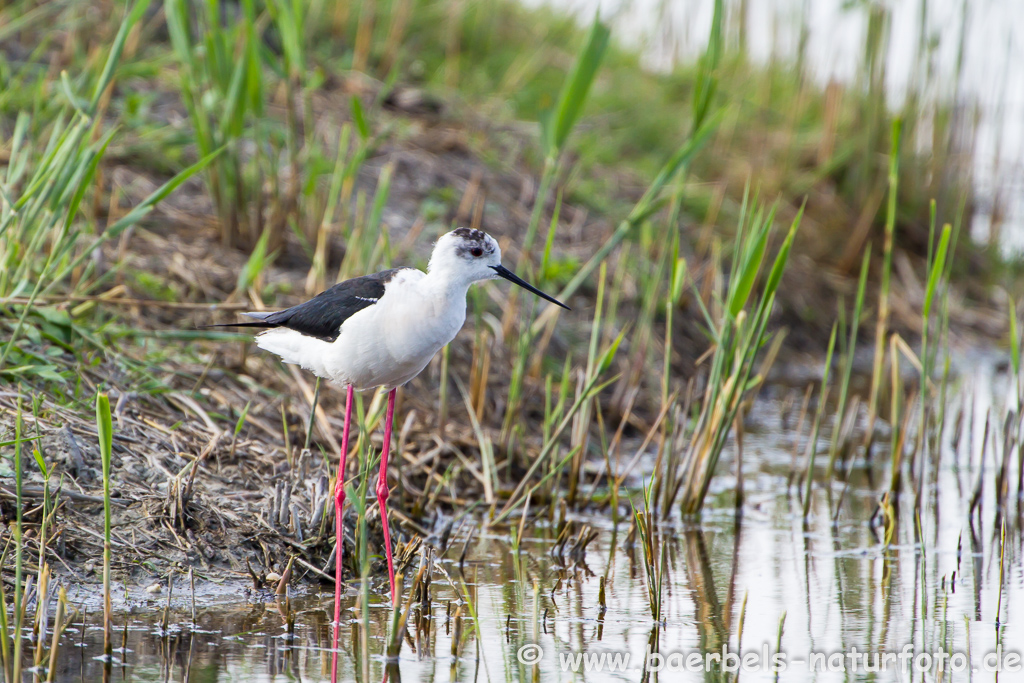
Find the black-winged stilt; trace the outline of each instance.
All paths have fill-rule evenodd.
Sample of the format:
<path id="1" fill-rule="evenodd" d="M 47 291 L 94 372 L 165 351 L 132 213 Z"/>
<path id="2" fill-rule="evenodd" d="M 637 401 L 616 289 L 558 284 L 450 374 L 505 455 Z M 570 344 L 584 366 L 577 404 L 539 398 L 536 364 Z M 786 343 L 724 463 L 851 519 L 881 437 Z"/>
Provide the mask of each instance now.
<path id="1" fill-rule="evenodd" d="M 297 364 L 319 376 L 347 387 L 345 420 L 335 492 L 336 532 L 335 647 L 336 651 L 342 574 L 342 508 L 344 501 L 344 477 L 354 391 L 384 387 L 389 390 L 379 477 L 376 490 L 381 515 L 392 599 L 396 599 L 395 580 L 387 510 L 387 469 L 396 391 L 422 371 L 434 355 L 454 338 L 465 322 L 467 289 L 475 282 L 503 277 L 567 311 L 568 307 L 529 284 L 501 265 L 501 251 L 495 239 L 480 230 L 459 228 L 440 237 L 435 244 L 426 273 L 414 268 L 397 268 L 340 282 L 308 301 L 282 311 L 245 313 L 256 321 L 225 326 L 269 328 L 256 336 L 257 346 L 278 355 L 284 362 Z"/>

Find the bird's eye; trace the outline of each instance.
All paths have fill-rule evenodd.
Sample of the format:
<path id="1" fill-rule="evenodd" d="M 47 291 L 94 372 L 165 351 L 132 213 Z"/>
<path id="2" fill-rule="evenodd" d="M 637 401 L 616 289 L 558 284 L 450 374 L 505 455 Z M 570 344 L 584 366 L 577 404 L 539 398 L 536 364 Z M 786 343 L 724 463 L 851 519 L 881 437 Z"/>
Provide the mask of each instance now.
<path id="1" fill-rule="evenodd" d="M 481 257 L 483 253 L 483 249 L 479 247 L 473 247 L 470 252 L 473 257 Z"/>

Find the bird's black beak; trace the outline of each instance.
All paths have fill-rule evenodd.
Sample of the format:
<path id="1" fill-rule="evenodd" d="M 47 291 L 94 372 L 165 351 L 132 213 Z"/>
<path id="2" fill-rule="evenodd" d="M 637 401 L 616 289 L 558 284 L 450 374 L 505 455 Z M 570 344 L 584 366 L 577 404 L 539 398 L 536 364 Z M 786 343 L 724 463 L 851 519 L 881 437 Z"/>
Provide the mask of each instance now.
<path id="1" fill-rule="evenodd" d="M 536 295 L 567 310 L 571 310 L 569 307 L 531 285 L 501 265 L 490 266 L 499 276 L 516 284 Z"/>

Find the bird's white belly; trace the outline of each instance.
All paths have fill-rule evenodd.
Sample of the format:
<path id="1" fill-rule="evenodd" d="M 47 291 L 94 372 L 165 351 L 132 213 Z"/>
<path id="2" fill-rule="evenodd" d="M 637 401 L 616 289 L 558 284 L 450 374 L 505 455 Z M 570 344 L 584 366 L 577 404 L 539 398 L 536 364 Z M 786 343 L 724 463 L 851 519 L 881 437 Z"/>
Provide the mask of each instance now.
<path id="1" fill-rule="evenodd" d="M 346 320 L 336 341 L 332 343 L 324 359 L 324 370 L 330 378 L 342 384 L 350 384 L 360 390 L 383 386 L 389 388 L 403 385 L 420 373 L 440 349 L 454 338 L 465 320 L 465 306 L 447 306 L 443 312 L 418 296 L 389 299 L 385 297 L 376 305 L 363 310 Z"/>

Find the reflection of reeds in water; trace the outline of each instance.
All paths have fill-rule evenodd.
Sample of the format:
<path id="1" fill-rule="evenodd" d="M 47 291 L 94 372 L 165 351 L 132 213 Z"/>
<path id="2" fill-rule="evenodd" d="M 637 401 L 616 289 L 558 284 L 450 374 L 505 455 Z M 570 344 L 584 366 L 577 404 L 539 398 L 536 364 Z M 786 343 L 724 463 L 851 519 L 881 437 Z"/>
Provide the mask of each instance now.
<path id="1" fill-rule="evenodd" d="M 698 632 L 700 648 L 706 652 L 721 652 L 723 645 L 729 643 L 729 635 L 723 603 L 717 589 L 703 531 L 695 529 L 685 531 L 683 535 L 686 554 L 686 571 L 687 583 L 696 609 L 695 620 Z"/>
<path id="2" fill-rule="evenodd" d="M 389 664 L 397 664 L 402 645 L 406 637 L 410 616 L 413 610 L 416 597 L 421 592 L 419 607 L 421 614 L 429 613 L 430 608 L 429 593 L 429 583 L 425 578 L 432 569 L 432 554 L 430 548 L 421 546 L 420 564 L 403 607 L 400 593 L 404 585 L 404 571 L 396 582 L 396 589 L 399 594 L 394 597 L 386 656 Z"/>
<path id="3" fill-rule="evenodd" d="M 704 532 L 698 528 L 688 529 L 682 533 L 682 541 L 685 547 L 685 584 L 688 588 L 695 608 L 694 621 L 697 631 L 699 648 L 702 653 L 719 655 L 718 659 L 710 659 L 711 669 L 706 672 L 706 680 L 735 683 L 740 674 L 725 667 L 720 657 L 731 650 L 731 642 L 735 639 L 737 653 L 742 653 L 742 638 L 746 619 L 747 593 L 743 595 L 742 601 L 737 605 L 736 581 L 739 569 L 741 533 L 739 520 L 737 520 L 733 544 L 730 574 L 724 602 L 721 597 L 716 582 Z"/>

